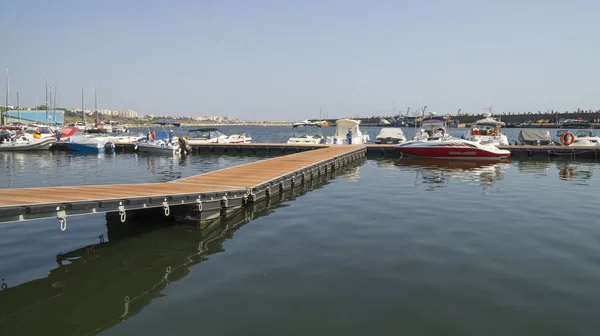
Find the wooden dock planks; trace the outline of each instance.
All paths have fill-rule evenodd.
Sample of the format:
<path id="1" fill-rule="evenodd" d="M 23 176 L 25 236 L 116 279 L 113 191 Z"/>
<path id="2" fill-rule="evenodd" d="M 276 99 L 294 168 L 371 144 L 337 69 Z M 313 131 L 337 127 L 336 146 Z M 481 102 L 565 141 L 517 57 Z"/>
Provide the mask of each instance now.
<path id="1" fill-rule="evenodd" d="M 290 173 L 332 158 L 362 149 L 363 145 L 333 146 L 269 159 L 239 166 L 233 167 L 165 183 L 129 184 L 35 188 L 0 189 L 0 208 L 62 203 L 63 204 L 82 202 L 100 202 L 106 200 L 138 198 L 143 197 L 148 198 L 216 192 L 249 188 Z"/>

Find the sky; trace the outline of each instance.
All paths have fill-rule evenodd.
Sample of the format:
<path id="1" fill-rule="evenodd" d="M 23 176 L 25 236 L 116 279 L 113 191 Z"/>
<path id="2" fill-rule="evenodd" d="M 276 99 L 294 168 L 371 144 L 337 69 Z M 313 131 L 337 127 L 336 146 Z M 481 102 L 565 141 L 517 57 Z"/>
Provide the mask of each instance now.
<path id="1" fill-rule="evenodd" d="M 81 89 L 84 85 L 86 108 L 93 108 L 95 85 L 98 91 L 98 109 L 131 109 L 143 114 L 178 116 L 228 115 L 245 120 L 300 120 L 319 117 L 319 111 L 330 118 L 382 115 L 415 110 L 420 104 L 437 113 L 480 113 L 491 106 L 495 112 L 518 112 L 555 110 L 600 109 L 598 80 L 600 76 L 600 1 L 594 0 L 502 0 L 361 1 L 347 0 L 238 0 L 50 1 L 21 0 L 0 2 L 0 65 L 8 66 L 10 78 L 10 104 L 15 106 L 17 90 L 23 107 L 45 102 L 45 75 L 50 86 L 56 86 L 58 106 L 69 108 L 81 107 Z M 0 98 L 4 104 L 5 84 L 2 80 Z"/>

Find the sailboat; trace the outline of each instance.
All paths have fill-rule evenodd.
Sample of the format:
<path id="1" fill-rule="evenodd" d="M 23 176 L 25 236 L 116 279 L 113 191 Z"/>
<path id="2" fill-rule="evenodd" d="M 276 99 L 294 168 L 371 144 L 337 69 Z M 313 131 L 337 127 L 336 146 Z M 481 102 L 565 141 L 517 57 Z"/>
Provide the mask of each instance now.
<path id="1" fill-rule="evenodd" d="M 95 113 L 95 127 L 87 130 L 89 134 L 90 133 L 106 133 L 111 132 L 113 131 L 111 126 L 100 122 L 98 109 L 97 106 L 97 101 L 98 99 L 97 90 L 95 86 L 95 103 L 94 107 Z"/>

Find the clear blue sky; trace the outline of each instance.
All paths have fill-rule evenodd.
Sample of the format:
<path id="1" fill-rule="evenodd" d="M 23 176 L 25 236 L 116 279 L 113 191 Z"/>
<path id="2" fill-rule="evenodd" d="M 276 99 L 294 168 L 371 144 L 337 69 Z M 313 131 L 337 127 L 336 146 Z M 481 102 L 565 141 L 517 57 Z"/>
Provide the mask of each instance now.
<path id="1" fill-rule="evenodd" d="M 514 0 L 363 1 L 288 0 L 122 1 L 21 1 L 4 1 L 1 6 L 0 64 L 9 66 L 11 85 L 11 104 L 16 104 L 16 90 L 20 91 L 21 105 L 34 105 L 37 92 L 40 105 L 44 100 L 44 75 L 48 74 L 49 84 L 58 86 L 59 106 L 80 107 L 81 85 L 86 86 L 86 107 L 93 107 L 93 86 L 98 85 L 99 109 L 130 109 L 157 115 L 229 115 L 248 120 L 300 120 L 318 117 L 320 108 L 331 117 L 383 114 L 391 114 L 394 100 L 397 109 L 415 108 L 421 102 L 437 113 L 482 112 L 489 105 L 498 111 L 599 109 L 600 47 L 600 1 Z"/>

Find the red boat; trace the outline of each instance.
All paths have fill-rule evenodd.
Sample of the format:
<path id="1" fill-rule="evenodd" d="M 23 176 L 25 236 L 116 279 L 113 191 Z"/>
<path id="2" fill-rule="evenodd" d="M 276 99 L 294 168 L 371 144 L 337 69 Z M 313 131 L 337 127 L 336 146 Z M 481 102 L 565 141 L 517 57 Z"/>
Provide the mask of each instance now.
<path id="1" fill-rule="evenodd" d="M 478 141 L 472 141 L 454 138 L 447 133 L 446 121 L 444 117 L 436 117 L 433 112 L 429 117 L 424 118 L 420 130 L 415 135 L 412 140 L 398 144 L 396 147 L 400 152 L 407 155 L 441 159 L 496 160 L 506 159 L 510 157 L 510 151 L 506 150 L 500 149 L 493 145 L 483 145 Z"/>

